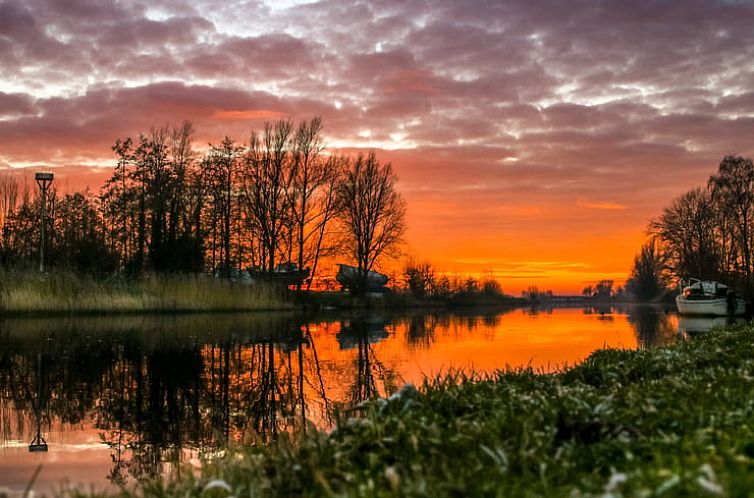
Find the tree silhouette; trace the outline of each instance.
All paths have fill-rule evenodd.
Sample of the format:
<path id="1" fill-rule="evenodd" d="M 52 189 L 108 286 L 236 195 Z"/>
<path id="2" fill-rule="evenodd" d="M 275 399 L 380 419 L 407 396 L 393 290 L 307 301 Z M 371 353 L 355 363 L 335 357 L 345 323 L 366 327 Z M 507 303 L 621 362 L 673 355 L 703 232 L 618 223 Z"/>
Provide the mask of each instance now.
<path id="1" fill-rule="evenodd" d="M 722 272 L 723 262 L 722 247 L 718 232 L 720 227 L 711 195 L 706 189 L 697 188 L 677 197 L 658 219 L 650 222 L 650 232 L 658 237 L 669 260 L 669 264 L 676 276 L 683 278 L 692 277 L 706 279 L 717 279 Z"/>
<path id="2" fill-rule="evenodd" d="M 720 163 L 717 174 L 711 176 L 708 183 L 712 201 L 724 212 L 727 218 L 733 221 L 737 245 L 740 251 L 742 272 L 746 278 L 747 285 L 750 285 L 752 273 L 752 260 L 751 249 L 752 241 L 751 224 L 754 219 L 754 165 L 751 159 L 738 156 L 726 156 Z"/>
<path id="3" fill-rule="evenodd" d="M 650 239 L 650 241 L 643 245 L 639 253 L 634 259 L 631 274 L 626 284 L 627 289 L 636 297 L 642 300 L 650 300 L 660 295 L 667 287 L 667 283 L 665 257 L 658 249 L 655 239 Z"/>
<path id="4" fill-rule="evenodd" d="M 345 240 L 349 253 L 356 261 L 359 274 L 359 284 L 355 286 L 354 291 L 357 295 L 364 295 L 367 289 L 368 273 L 383 254 L 390 254 L 396 247 L 405 232 L 405 202 L 396 188 L 397 177 L 393 171 L 390 163 L 381 164 L 372 151 L 366 156 L 360 155 L 351 163 L 346 171 L 337 191 L 340 208 L 340 219 L 345 228 Z"/>

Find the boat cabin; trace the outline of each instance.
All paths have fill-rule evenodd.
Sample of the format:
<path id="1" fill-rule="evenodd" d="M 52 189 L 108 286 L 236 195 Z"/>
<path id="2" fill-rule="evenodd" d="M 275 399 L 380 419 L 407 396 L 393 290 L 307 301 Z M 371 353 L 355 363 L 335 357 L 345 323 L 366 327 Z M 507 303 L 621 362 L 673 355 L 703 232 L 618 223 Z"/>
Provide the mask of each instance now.
<path id="1" fill-rule="evenodd" d="M 726 285 L 710 281 L 694 281 L 692 280 L 689 285 L 683 288 L 683 297 L 687 300 L 698 300 L 725 299 L 729 293 L 729 289 Z"/>

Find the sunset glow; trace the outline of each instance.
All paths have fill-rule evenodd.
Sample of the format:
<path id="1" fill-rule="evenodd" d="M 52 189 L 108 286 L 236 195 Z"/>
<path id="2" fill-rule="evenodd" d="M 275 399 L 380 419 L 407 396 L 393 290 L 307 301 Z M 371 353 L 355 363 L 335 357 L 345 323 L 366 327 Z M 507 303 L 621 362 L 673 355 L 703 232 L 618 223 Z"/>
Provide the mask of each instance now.
<path id="1" fill-rule="evenodd" d="M 165 123 L 191 120 L 197 129 L 197 149 L 228 135 L 243 143 L 263 122 L 289 116 L 294 122 L 321 115 L 330 152 L 356 153 L 374 148 L 381 160 L 393 162 L 408 209 L 405 253 L 432 261 L 440 271 L 499 277 L 506 292 L 517 294 L 532 284 L 564 293 L 580 293 L 583 287 L 605 277 L 622 283 L 645 236 L 646 222 L 680 193 L 707 180 L 725 154 L 750 155 L 754 117 L 754 4 L 732 0 L 668 2 L 539 2 L 307 1 L 263 2 L 174 0 L 153 2 L 11 0 L 0 3 L 0 168 L 55 168 L 60 188 L 98 190 L 114 163 L 113 141 Z"/>
<path id="2" fill-rule="evenodd" d="M 185 317 L 174 320 L 143 316 L 143 330 L 162 330 L 162 334 L 133 334 L 133 317 L 90 318 L 78 321 L 87 332 L 65 340 L 49 330 L 51 321 L 27 322 L 2 338 L 13 351 L 5 365 L 24 365 L 24 350 L 41 337 L 45 347 L 92 351 L 89 341 L 106 351 L 118 351 L 116 360 L 89 386 L 91 405 L 82 402 L 74 423 L 62 420 L 57 410 L 43 426 L 50 452 L 30 454 L 26 448 L 34 433 L 35 422 L 30 403 L 0 398 L 0 421 L 6 429 L 0 436 L 0 467 L 4 486 L 10 489 L 24 489 L 35 466 L 44 465 L 35 483 L 42 492 L 60 488 L 62 482 L 100 490 L 116 488 L 108 478 L 121 460 L 126 464 L 120 471 L 130 486 L 141 464 L 165 476 L 176 473 L 176 461 L 196 466 L 205 458 L 211 458 L 223 436 L 215 430 L 191 430 L 192 424 L 212 423 L 223 410 L 211 403 L 225 401 L 234 415 L 227 437 L 235 444 L 249 444 L 261 437 L 250 415 L 254 412 L 250 405 L 262 404 L 264 379 L 275 379 L 275 400 L 281 411 L 280 430 L 293 430 L 302 408 L 310 424 L 327 429 L 334 423 L 328 408 L 349 406 L 365 378 L 371 378 L 379 395 L 386 396 L 406 382 L 421 387 L 426 377 L 462 372 L 487 376 L 505 367 L 552 372 L 577 364 L 599 348 L 633 349 L 674 342 L 678 324 L 677 317 L 650 310 L 649 318 L 655 327 L 642 327 L 641 310 L 606 308 L 517 309 L 498 314 L 478 315 L 414 314 L 386 320 L 374 315 L 368 321 L 324 319 L 299 326 L 296 334 L 279 333 L 294 330 L 289 326 L 276 328 L 274 319 L 258 330 L 248 324 L 265 323 L 263 315 L 245 316 L 246 324 L 236 316 L 204 316 L 213 332 Z M 140 390 L 149 391 L 148 402 L 167 398 L 175 411 L 166 410 L 164 417 L 185 416 L 166 425 L 185 430 L 169 449 L 149 444 L 155 426 L 130 419 L 146 414 L 132 408 L 142 401 Z M 265 342 L 258 335 L 261 331 L 278 330 L 277 341 Z M 178 366 L 174 370 L 157 361 L 173 354 Z M 71 371 L 62 385 L 85 385 Z M 65 361 L 46 366 L 60 377 Z M 133 358 L 126 343 L 139 345 Z M 145 369 L 138 375 L 134 369 L 134 361 Z M 260 365 L 275 365 L 273 370 L 260 370 Z M 104 322 L 112 329 L 99 329 Z"/>

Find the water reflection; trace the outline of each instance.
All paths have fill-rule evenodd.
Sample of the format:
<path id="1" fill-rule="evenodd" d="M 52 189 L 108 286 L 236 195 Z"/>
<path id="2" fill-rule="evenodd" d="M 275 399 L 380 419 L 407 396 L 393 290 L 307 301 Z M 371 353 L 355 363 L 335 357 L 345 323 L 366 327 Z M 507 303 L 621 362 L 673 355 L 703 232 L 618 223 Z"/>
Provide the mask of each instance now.
<path id="1" fill-rule="evenodd" d="M 176 462 L 195 462 L 219 453 L 231 443 L 265 444 L 283 432 L 305 431 L 313 426 L 330 427 L 334 410 L 352 406 L 372 397 L 388 395 L 406 382 L 420 383 L 423 376 L 461 368 L 488 371 L 509 366 L 531 365 L 548 371 L 577 362 L 599 347 L 649 347 L 674 338 L 678 319 L 661 309 L 648 307 L 615 308 L 522 309 L 482 314 L 413 313 L 405 315 L 376 314 L 304 317 L 291 314 L 209 315 L 205 316 L 89 318 L 54 320 L 12 319 L 0 321 L 0 469 L 0 486 L 22 491 L 38 462 L 46 465 L 37 482 L 47 490 L 65 476 L 76 482 L 123 485 L 139 478 L 172 473 Z M 31 443 L 49 445 L 49 455 L 31 456 L 25 449 Z"/>
<path id="2" fill-rule="evenodd" d="M 741 317 L 721 317 L 681 316 L 678 322 L 678 332 L 681 336 L 686 337 L 696 334 L 707 332 L 716 328 L 720 328 L 746 321 Z"/>
<path id="3" fill-rule="evenodd" d="M 43 367 L 44 364 L 42 354 L 38 352 L 37 359 L 37 384 L 36 395 L 34 401 L 34 417 L 36 424 L 36 432 L 34 437 L 29 445 L 29 452 L 44 452 L 48 451 L 48 446 L 45 438 L 41 435 L 42 427 L 42 412 L 47 408 L 48 396 L 49 391 L 46 387 L 45 379 L 47 375 L 43 375 L 43 371 L 47 372 Z"/>
<path id="4" fill-rule="evenodd" d="M 628 309 L 628 319 L 635 329 L 638 343 L 643 347 L 648 347 L 661 345 L 672 341 L 678 330 L 678 316 L 668 308 L 651 305 L 636 305 Z"/>

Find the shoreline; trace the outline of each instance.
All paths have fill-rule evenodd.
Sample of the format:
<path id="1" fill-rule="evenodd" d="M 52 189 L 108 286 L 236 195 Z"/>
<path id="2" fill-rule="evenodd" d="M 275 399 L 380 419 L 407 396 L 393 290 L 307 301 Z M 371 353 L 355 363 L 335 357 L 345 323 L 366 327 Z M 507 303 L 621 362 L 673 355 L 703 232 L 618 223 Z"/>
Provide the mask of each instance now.
<path id="1" fill-rule="evenodd" d="M 387 399 L 377 399 L 337 415 L 335 429 L 329 432 L 314 430 L 285 434 L 271 446 L 240 446 L 230 449 L 225 456 L 204 465 L 199 475 L 180 473 L 171 480 L 153 482 L 120 496 L 151 497 L 163 496 L 202 497 L 214 487 L 226 495 L 305 496 L 521 496 L 740 496 L 754 492 L 754 429 L 747 421 L 754 419 L 754 403 L 748 402 L 754 385 L 753 324 L 728 327 L 662 347 L 634 350 L 600 349 L 578 365 L 550 374 L 524 369 L 501 371 L 484 376 L 453 373 L 426 380 L 421 387 L 405 386 Z"/>
<path id="2" fill-rule="evenodd" d="M 341 291 L 296 291 L 261 282 L 249 284 L 192 276 L 168 276 L 133 279 L 120 278 L 100 279 L 68 273 L 48 274 L 41 275 L 23 272 L 6 272 L 0 275 L 0 317 L 133 315 L 140 314 L 185 314 L 227 312 L 267 312 L 348 310 L 388 310 L 395 311 L 415 309 L 438 310 L 501 310 L 525 307 L 545 309 L 553 307 L 599 307 L 632 304 L 664 304 L 617 301 L 586 300 L 579 302 L 539 301 L 499 294 L 487 294 L 480 292 L 458 293 L 428 298 L 417 298 L 405 292 L 390 291 L 379 297 L 360 298 Z"/>

